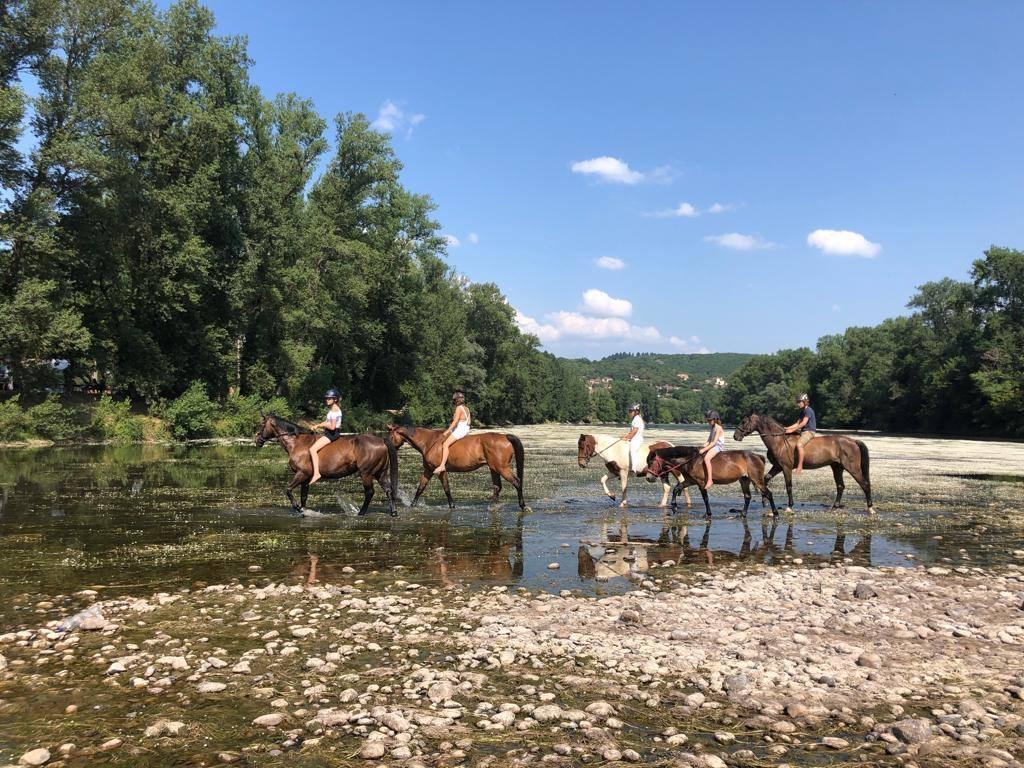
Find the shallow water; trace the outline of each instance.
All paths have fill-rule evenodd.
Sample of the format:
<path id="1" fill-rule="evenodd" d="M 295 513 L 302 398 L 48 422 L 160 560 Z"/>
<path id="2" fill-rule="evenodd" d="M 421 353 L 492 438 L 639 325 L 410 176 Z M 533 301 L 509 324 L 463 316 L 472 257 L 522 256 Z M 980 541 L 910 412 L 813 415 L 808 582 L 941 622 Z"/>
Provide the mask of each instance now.
<path id="1" fill-rule="evenodd" d="M 773 520 L 756 499 L 746 522 L 731 510 L 743 504 L 737 485 L 717 488 L 711 494 L 713 521 L 707 525 L 697 491 L 694 508 L 672 516 L 656 508 L 660 486 L 632 481 L 630 510 L 622 512 L 599 490 L 600 467 L 578 468 L 575 455 L 579 426 L 515 427 L 526 447 L 527 514 L 520 514 L 511 488 L 506 487 L 498 507 L 489 506 L 490 482 L 486 471 L 451 478 L 457 508 L 450 512 L 435 481 L 418 508 L 401 507 L 397 520 L 385 515 L 380 492 L 367 517 L 355 516 L 362 489 L 355 480 L 329 481 L 312 489 L 308 505 L 321 514 L 301 518 L 291 515 L 281 493 L 289 475 L 284 452 L 275 445 L 86 447 L 0 450 L 0 630 L 60 616 L 76 606 L 68 595 L 85 588 L 100 589 L 102 598 L 230 581 L 328 581 L 346 565 L 364 574 L 401 568 L 419 583 L 503 584 L 555 591 L 570 589 L 602 594 L 630 589 L 633 581 L 657 577 L 660 563 L 703 569 L 737 561 L 769 565 L 783 561 L 814 565 L 839 559 L 865 565 L 912 565 L 921 561 L 973 566 L 1009 561 L 1024 547 L 1023 487 L 1004 478 L 1024 465 L 1024 444 L 864 436 L 871 452 L 878 517 L 867 519 L 860 490 L 848 479 L 844 514 L 826 510 L 834 489 L 829 471 L 808 472 L 798 481 L 795 513 Z M 702 428 L 651 429 L 651 438 L 692 445 L 704 439 Z M 408 446 L 401 451 L 401 486 L 410 495 L 419 474 L 419 456 Z M 780 477 L 772 484 L 778 501 L 786 498 Z M 741 446 L 764 452 L 756 435 Z M 54 605 L 40 608 L 35 604 L 46 597 Z"/>

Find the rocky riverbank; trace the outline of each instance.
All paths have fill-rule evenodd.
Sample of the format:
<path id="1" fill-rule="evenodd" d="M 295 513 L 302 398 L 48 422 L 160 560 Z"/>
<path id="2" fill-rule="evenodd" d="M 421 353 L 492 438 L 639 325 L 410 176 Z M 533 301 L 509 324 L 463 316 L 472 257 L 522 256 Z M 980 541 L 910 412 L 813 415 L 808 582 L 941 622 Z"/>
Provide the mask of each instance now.
<path id="1" fill-rule="evenodd" d="M 792 566 L 696 572 L 665 563 L 651 569 L 648 580 L 626 595 L 607 598 L 424 586 L 404 580 L 402 573 L 346 573 L 337 583 L 295 587 L 253 579 L 142 599 L 100 600 L 88 590 L 66 598 L 96 605 L 71 628 L 27 625 L 0 638 L 0 763 L 79 765 L 98 759 L 115 764 L 388 765 L 422 766 L 611 763 L 722 766 L 865 764 L 1018 766 L 1024 757 L 1024 568 L 1012 565 L 997 571 L 974 568 L 869 569 L 845 565 L 811 568 Z"/>

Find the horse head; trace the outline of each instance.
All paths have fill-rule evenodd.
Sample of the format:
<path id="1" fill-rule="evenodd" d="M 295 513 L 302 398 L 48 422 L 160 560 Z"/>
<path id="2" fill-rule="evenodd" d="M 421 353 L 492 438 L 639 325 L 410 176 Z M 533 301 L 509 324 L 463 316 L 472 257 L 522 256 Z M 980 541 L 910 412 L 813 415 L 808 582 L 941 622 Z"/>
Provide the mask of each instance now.
<path id="1" fill-rule="evenodd" d="M 581 434 L 578 441 L 578 463 L 581 468 L 585 468 L 588 464 L 590 460 L 596 453 L 596 439 L 591 435 L 585 434 Z"/>
<path id="2" fill-rule="evenodd" d="M 268 440 L 277 436 L 277 432 L 274 426 L 274 419 L 273 414 L 265 414 L 260 410 L 261 422 L 259 429 L 254 437 L 254 443 L 257 448 L 261 448 Z"/>
<path id="3" fill-rule="evenodd" d="M 397 449 L 401 447 L 404 443 L 409 441 L 407 432 L 405 427 L 392 424 L 388 424 L 387 429 L 389 434 L 389 438 L 393 446 Z"/>
<path id="4" fill-rule="evenodd" d="M 665 466 L 665 459 L 655 450 L 651 450 L 647 456 L 647 466 L 645 476 L 648 482 L 653 482 L 667 473 Z"/>
<path id="5" fill-rule="evenodd" d="M 740 442 L 745 437 L 759 430 L 760 426 L 760 419 L 758 413 L 751 413 L 743 418 L 734 433 L 733 439 Z"/>

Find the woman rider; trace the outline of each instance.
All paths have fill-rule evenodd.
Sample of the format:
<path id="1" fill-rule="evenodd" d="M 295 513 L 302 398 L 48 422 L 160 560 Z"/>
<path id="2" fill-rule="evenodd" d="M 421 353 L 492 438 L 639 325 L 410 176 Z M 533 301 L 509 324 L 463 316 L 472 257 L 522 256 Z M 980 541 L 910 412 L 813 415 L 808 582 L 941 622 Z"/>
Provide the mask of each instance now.
<path id="1" fill-rule="evenodd" d="M 319 466 L 318 452 L 325 446 L 339 438 L 341 433 L 342 412 L 338 404 L 339 394 L 336 389 L 332 388 L 325 393 L 325 400 L 328 406 L 327 416 L 324 421 L 314 426 L 313 429 L 323 429 L 325 433 L 316 440 L 309 450 L 313 469 L 313 474 L 309 484 L 315 484 L 321 477 Z"/>
<path id="2" fill-rule="evenodd" d="M 453 394 L 452 401 L 455 406 L 453 417 L 450 426 L 444 431 L 445 439 L 442 448 L 441 462 L 438 467 L 434 469 L 434 474 L 440 474 L 447 471 L 446 466 L 449 455 L 450 446 L 469 432 L 471 420 L 470 412 L 465 404 L 465 397 L 463 392 L 457 391 Z"/>

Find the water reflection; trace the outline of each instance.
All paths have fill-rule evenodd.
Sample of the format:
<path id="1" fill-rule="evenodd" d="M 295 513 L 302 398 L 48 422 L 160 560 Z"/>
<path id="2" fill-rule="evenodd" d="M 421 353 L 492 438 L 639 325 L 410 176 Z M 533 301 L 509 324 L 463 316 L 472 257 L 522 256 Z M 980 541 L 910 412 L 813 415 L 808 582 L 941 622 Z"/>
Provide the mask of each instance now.
<path id="1" fill-rule="evenodd" d="M 742 533 L 737 547 L 710 547 L 714 521 L 708 520 L 699 526 L 665 516 L 657 537 L 629 534 L 629 518 L 622 518 L 614 529 L 611 523 L 602 523 L 600 540 L 581 543 L 577 552 L 578 574 L 581 579 L 603 581 L 617 576 L 637 580 L 648 572 L 653 564 L 720 566 L 744 562 L 770 564 L 786 561 L 800 560 L 805 566 L 839 562 L 871 566 L 872 534 L 860 534 L 848 550 L 847 533 L 842 524 L 836 524 L 832 550 L 826 554 L 810 549 L 802 551 L 795 546 L 795 523 L 782 524 L 776 519 L 762 518 L 758 537 L 754 534 L 748 521 L 741 517 Z"/>

